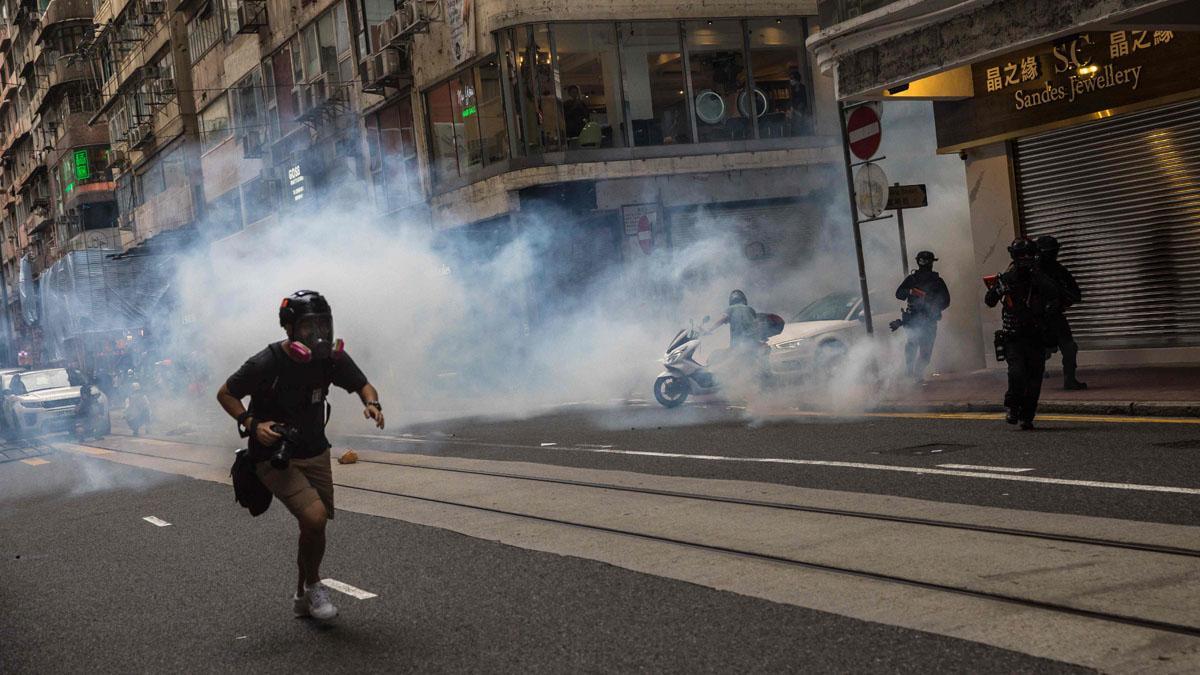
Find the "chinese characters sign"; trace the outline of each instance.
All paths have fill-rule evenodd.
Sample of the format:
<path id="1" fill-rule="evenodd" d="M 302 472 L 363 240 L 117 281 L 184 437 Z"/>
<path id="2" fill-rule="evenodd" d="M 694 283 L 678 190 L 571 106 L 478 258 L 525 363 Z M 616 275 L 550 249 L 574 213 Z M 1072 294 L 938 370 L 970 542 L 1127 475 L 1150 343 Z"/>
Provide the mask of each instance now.
<path id="1" fill-rule="evenodd" d="M 455 66 L 473 58 L 476 54 L 475 35 L 475 25 L 473 7 L 473 0 L 445 0 L 445 11 L 447 24 L 450 30 L 451 38 L 451 52 Z"/>
<path id="2" fill-rule="evenodd" d="M 1059 122 L 1169 96 L 1176 96 L 1194 90 L 1200 96 L 1200 80 L 1194 74 L 1200 71 L 1200 34 L 1168 31 L 1133 31 L 1083 33 L 972 65 L 975 97 L 964 101 L 935 102 L 939 150 L 954 151 L 978 142 L 1001 140 L 1052 127 Z"/>

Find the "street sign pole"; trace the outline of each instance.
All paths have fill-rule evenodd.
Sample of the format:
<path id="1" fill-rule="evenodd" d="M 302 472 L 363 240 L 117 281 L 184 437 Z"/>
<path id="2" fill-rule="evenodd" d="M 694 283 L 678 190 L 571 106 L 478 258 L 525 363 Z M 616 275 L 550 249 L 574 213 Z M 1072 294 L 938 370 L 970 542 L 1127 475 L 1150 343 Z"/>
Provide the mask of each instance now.
<path id="1" fill-rule="evenodd" d="M 851 165 L 850 146 L 850 141 L 847 129 L 846 106 L 838 101 L 838 115 L 841 132 L 850 211 L 859 277 L 866 331 L 869 335 L 873 333 L 873 325 L 868 292 L 868 287 L 859 218 L 855 197 L 854 182 Z"/>

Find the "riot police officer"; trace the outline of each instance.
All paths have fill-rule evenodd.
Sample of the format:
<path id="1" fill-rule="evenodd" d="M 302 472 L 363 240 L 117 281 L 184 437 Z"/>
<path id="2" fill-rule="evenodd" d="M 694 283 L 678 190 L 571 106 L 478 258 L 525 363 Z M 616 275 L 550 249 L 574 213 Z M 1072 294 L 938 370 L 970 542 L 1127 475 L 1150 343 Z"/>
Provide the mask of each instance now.
<path id="1" fill-rule="evenodd" d="M 933 263 L 938 260 L 931 251 L 924 250 L 916 255 L 917 269 L 911 272 L 897 289 L 895 295 L 898 300 L 907 301 L 907 305 L 900 323 L 907 331 L 906 353 L 906 367 L 908 375 L 918 382 L 922 381 L 924 373 L 930 361 L 937 331 L 937 324 L 950 304 L 950 295 L 946 283 L 933 268 Z"/>
<path id="2" fill-rule="evenodd" d="M 1081 290 L 1070 271 L 1056 259 L 1061 248 L 1058 240 L 1050 235 L 1043 235 L 1036 240 L 1039 251 L 1039 265 L 1042 271 L 1058 285 L 1062 294 L 1062 310 L 1063 310 L 1081 301 Z M 1049 317 L 1049 327 L 1062 356 L 1064 383 L 1064 390 L 1082 390 L 1087 388 L 1086 383 L 1080 381 L 1076 378 L 1078 345 L 1074 340 L 1069 322 L 1065 315 L 1064 311 L 1059 311 Z"/>
<path id="3" fill-rule="evenodd" d="M 1019 423 L 1022 429 L 1032 429 L 1040 394 L 1046 359 L 1054 339 L 1050 331 L 1050 320 L 1057 312 L 1061 312 L 1062 292 L 1052 279 L 1038 268 L 1038 246 L 1029 238 L 1018 238 L 1009 245 L 1008 250 L 1013 262 L 1007 272 L 986 279 L 989 288 L 984 300 L 990 308 L 1003 301 L 1001 330 L 996 333 L 996 355 L 998 360 L 1006 361 L 1008 369 L 1008 387 L 1003 404 L 1009 409 L 1006 420 L 1010 425 Z"/>

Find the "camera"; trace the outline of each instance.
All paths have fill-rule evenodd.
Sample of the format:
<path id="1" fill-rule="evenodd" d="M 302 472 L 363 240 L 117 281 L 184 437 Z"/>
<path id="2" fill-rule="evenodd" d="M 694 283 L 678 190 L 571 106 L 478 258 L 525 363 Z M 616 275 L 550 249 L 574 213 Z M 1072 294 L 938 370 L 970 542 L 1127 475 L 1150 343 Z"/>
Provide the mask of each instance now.
<path id="1" fill-rule="evenodd" d="M 277 470 L 283 470 L 287 468 L 295 449 L 301 446 L 302 442 L 299 430 L 287 425 L 276 423 L 270 428 L 282 438 L 269 459 L 270 465 Z"/>

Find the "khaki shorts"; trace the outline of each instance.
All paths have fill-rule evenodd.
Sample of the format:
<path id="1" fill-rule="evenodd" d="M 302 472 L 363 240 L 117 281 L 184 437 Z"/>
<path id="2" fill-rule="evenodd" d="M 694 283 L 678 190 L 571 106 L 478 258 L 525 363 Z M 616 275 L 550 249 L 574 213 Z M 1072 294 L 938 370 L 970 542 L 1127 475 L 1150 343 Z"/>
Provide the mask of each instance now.
<path id="1" fill-rule="evenodd" d="M 265 486 L 294 514 L 298 514 L 318 499 L 324 503 L 328 518 L 332 519 L 334 515 L 333 487 L 330 449 L 320 455 L 306 459 L 292 459 L 287 468 L 281 471 L 272 467 L 268 461 L 264 461 L 256 463 L 256 471 Z"/>

